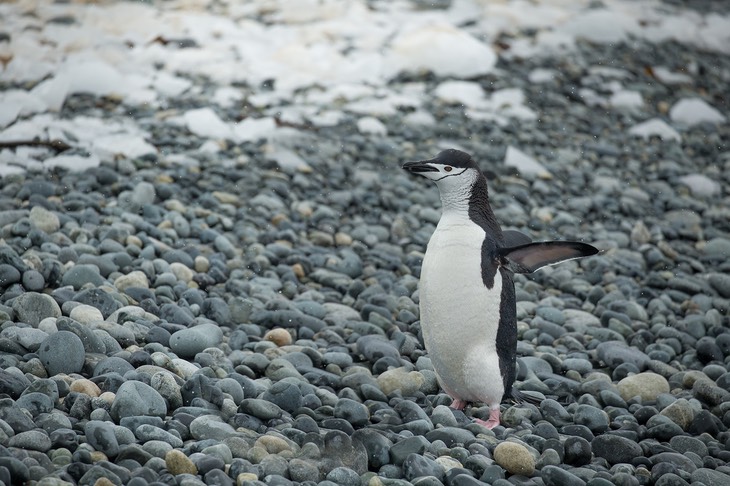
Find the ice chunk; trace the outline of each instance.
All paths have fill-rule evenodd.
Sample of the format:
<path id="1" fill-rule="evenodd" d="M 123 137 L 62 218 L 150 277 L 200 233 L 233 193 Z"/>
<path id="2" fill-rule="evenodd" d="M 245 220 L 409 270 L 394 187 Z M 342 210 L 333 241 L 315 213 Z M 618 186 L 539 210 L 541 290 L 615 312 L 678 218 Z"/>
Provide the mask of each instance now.
<path id="1" fill-rule="evenodd" d="M 586 12 L 581 15 L 574 16 L 562 26 L 562 31 L 571 33 L 580 38 L 599 43 L 618 43 L 626 39 L 628 33 L 632 33 L 639 30 L 639 25 L 637 20 L 628 14 L 622 12 L 606 9 L 594 9 Z"/>
<path id="2" fill-rule="evenodd" d="M 390 98 L 369 98 L 371 97 L 348 103 L 345 107 L 346 110 L 357 114 L 376 116 L 392 116 L 397 114 L 398 110 L 394 100 Z"/>
<path id="3" fill-rule="evenodd" d="M 185 122 L 189 130 L 194 134 L 203 137 L 224 139 L 229 138 L 233 138 L 233 132 L 230 126 L 219 118 L 217 114 L 210 108 L 205 108 L 195 109 L 187 111 L 183 116 Z"/>
<path id="4" fill-rule="evenodd" d="M 6 100 L 0 100 L 0 128 L 4 128 L 12 123 L 16 120 L 22 109 L 22 105 L 18 102 Z"/>
<path id="5" fill-rule="evenodd" d="M 391 43 L 391 48 L 384 61 L 384 69 L 390 78 L 401 72 L 416 72 L 427 70 L 439 76 L 451 76 L 466 78 L 486 74 L 492 70 L 498 57 L 489 46 L 467 33 L 444 21 L 435 21 L 429 24 L 423 24 L 402 30 Z"/>
<path id="6" fill-rule="evenodd" d="M 685 98 L 680 100 L 670 109 L 669 114 L 671 120 L 675 122 L 681 123 L 689 126 L 705 122 L 717 124 L 726 122 L 726 117 L 716 109 L 700 98 Z"/>
<path id="7" fill-rule="evenodd" d="M 719 183 L 703 174 L 697 174 L 691 174 L 683 176 L 679 178 L 679 183 L 686 185 L 694 196 L 706 197 L 710 197 L 720 193 L 721 187 Z"/>
<path id="8" fill-rule="evenodd" d="M 438 85 L 434 91 L 434 96 L 447 103 L 457 103 L 469 107 L 474 108 L 483 107 L 485 100 L 485 94 L 483 89 L 477 82 L 461 81 L 447 81 Z"/>
<path id="9" fill-rule="evenodd" d="M 357 126 L 360 133 L 370 135 L 383 136 L 387 135 L 387 128 L 381 121 L 374 117 L 366 116 L 367 117 L 360 118 L 357 122 Z"/>
<path id="10" fill-rule="evenodd" d="M 122 155 L 130 158 L 134 158 L 157 153 L 157 149 L 152 145 L 145 141 L 143 137 L 138 135 L 124 134 L 120 133 L 103 136 L 97 138 L 92 141 L 93 147 L 100 152 L 106 152 L 112 155 Z"/>
<path id="11" fill-rule="evenodd" d="M 528 79 L 530 83 L 537 84 L 548 83 L 554 81 L 557 77 L 557 72 L 552 69 L 536 68 L 531 71 L 528 75 Z"/>
<path id="12" fill-rule="evenodd" d="M 98 96 L 105 96 L 114 94 L 119 95 L 127 94 L 128 86 L 126 78 L 119 70 L 105 62 L 97 60 L 79 60 L 68 62 L 63 66 L 58 76 L 65 77 L 69 85 L 69 94 L 86 93 Z"/>
<path id="13" fill-rule="evenodd" d="M 268 158 L 275 161 L 284 172 L 301 172 L 308 173 L 312 171 L 312 169 L 310 165 L 296 153 L 289 149 L 281 147 L 274 147 L 267 153 Z"/>
<path id="14" fill-rule="evenodd" d="M 169 97 L 175 97 L 179 96 L 192 86 L 192 82 L 186 79 L 169 74 L 161 70 L 155 77 L 152 86 L 154 89 L 164 96 Z"/>
<path id="15" fill-rule="evenodd" d="M 613 108 L 629 111 L 637 110 L 643 107 L 643 98 L 639 92 L 627 90 L 620 90 L 613 93 L 609 100 L 610 104 Z"/>
<path id="16" fill-rule="evenodd" d="M 321 112 L 310 116 L 309 117 L 309 121 L 314 125 L 320 127 L 330 127 L 338 125 L 344 117 L 344 113 L 340 111 L 334 110 L 325 110 Z"/>
<path id="17" fill-rule="evenodd" d="M 693 78 L 688 75 L 683 73 L 670 71 L 669 69 L 663 66 L 656 66 L 651 69 L 654 77 L 664 84 L 668 85 L 681 84 L 689 84 L 693 82 Z"/>
<path id="18" fill-rule="evenodd" d="M 50 111 L 60 111 L 64 103 L 66 98 L 70 93 L 70 84 L 68 79 L 64 76 L 56 76 L 40 83 L 31 90 L 31 94 L 35 95 L 44 102 Z"/>
<path id="19" fill-rule="evenodd" d="M 263 117 L 261 118 L 247 118 L 238 123 L 233 126 L 233 133 L 237 141 L 255 141 L 270 136 L 276 129 L 276 123 L 273 117 Z"/>
<path id="20" fill-rule="evenodd" d="M 235 103 L 243 98 L 243 94 L 240 89 L 225 86 L 217 89 L 213 95 L 213 101 L 220 106 L 225 108 L 232 107 Z"/>
<path id="21" fill-rule="evenodd" d="M 632 135 L 642 137 L 647 139 L 653 136 L 659 137 L 663 140 L 672 140 L 681 141 L 681 137 L 679 133 L 665 122 L 658 118 L 654 118 L 636 125 L 629 129 L 629 133 Z"/>
<path id="22" fill-rule="evenodd" d="M 420 125 L 429 126 L 435 125 L 436 121 L 432 114 L 424 110 L 420 110 L 407 114 L 404 118 L 404 122 L 409 125 L 413 125 L 418 126 Z"/>
<path id="23" fill-rule="evenodd" d="M 28 56 L 22 56 L 16 55 L 10 60 L 2 74 L 2 78 L 7 81 L 11 81 L 16 83 L 35 82 L 44 78 L 53 72 L 55 64 L 37 59 L 32 59 Z"/>
<path id="24" fill-rule="evenodd" d="M 534 176 L 542 178 L 550 178 L 551 176 L 550 172 L 541 164 L 536 160 L 513 146 L 508 146 L 505 157 L 505 165 L 516 168 L 519 173 L 525 176 Z"/>
<path id="25" fill-rule="evenodd" d="M 98 167 L 100 163 L 100 159 L 94 155 L 87 157 L 76 155 L 60 155 L 46 159 L 43 163 L 44 167 L 49 168 L 62 167 L 74 171 L 81 171 L 96 167 Z"/>

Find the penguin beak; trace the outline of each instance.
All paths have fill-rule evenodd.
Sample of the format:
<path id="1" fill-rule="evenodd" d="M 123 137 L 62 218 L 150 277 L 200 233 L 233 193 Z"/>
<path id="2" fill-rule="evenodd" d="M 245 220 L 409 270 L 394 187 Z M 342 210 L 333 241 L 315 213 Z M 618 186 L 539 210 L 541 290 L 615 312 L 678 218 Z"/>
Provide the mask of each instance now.
<path id="1" fill-rule="evenodd" d="M 438 172 L 439 170 L 431 164 L 433 160 L 427 160 L 423 161 L 408 162 L 403 164 L 402 168 L 410 172 L 415 173 L 434 172 Z"/>

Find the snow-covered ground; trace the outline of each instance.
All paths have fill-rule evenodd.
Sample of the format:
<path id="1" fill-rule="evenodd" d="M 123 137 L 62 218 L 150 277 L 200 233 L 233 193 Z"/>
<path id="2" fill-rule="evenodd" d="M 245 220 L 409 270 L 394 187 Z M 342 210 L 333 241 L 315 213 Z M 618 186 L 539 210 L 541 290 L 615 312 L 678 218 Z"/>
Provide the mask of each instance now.
<path id="1" fill-rule="evenodd" d="M 494 71 L 498 57 L 513 60 L 571 52 L 579 39 L 608 44 L 638 40 L 654 42 L 673 41 L 720 54 L 730 54 L 730 14 L 703 13 L 653 0 L 607 0 L 598 3 L 584 0 L 453 0 L 446 9 L 428 8 L 429 2 L 344 0 L 262 0 L 244 1 L 177 0 L 160 2 L 80 2 L 22 1 L 0 5 L 0 141 L 60 140 L 87 151 L 85 156 L 57 156 L 49 149 L 34 147 L 8 148 L 0 152 L 0 174 L 45 166 L 64 165 L 80 169 L 117 156 L 138 157 L 158 151 L 133 115 L 107 120 L 85 116 L 59 117 L 59 112 L 71 95 L 84 93 L 118 100 L 126 107 L 160 110 L 159 123 L 186 126 L 194 134 L 214 140 L 247 141 L 273 136 L 279 121 L 323 127 L 338 124 L 344 111 L 363 117 L 357 125 L 363 133 L 384 135 L 386 129 L 378 119 L 407 106 L 415 123 L 433 123 L 433 118 L 423 106 L 424 94 L 465 105 L 471 118 L 499 123 L 509 119 L 534 120 L 538 115 L 525 105 L 522 91 L 516 88 L 487 93 L 471 79 Z M 677 125 L 702 122 L 725 123 L 728 115 L 699 99 L 685 99 L 672 107 L 668 120 L 652 119 L 631 129 L 632 135 L 678 139 Z M 586 103 L 622 110 L 634 110 L 643 104 L 641 93 L 624 88 L 619 74 L 604 94 L 585 87 L 580 94 Z M 667 85 L 688 82 L 698 72 L 674 72 L 659 64 L 652 67 L 655 77 Z M 171 100 L 197 99 L 204 93 L 218 105 L 164 113 Z M 221 118 L 220 110 L 244 99 L 254 115 L 241 120 Z M 429 71 L 446 80 L 428 94 L 423 83 L 407 81 L 408 76 Z M 549 82 L 554 73 L 538 69 L 529 76 L 532 83 Z M 211 81 L 206 86 L 193 81 L 201 77 Z M 203 145 L 204 150 L 217 150 L 213 143 Z"/>

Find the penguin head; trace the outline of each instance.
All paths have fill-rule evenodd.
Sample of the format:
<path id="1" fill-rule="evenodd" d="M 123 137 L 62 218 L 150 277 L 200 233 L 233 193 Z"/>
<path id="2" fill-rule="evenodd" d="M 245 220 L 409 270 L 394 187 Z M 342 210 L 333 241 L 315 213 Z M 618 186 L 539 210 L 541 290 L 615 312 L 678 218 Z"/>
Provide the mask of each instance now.
<path id="1" fill-rule="evenodd" d="M 462 192 L 469 189 L 481 174 L 479 167 L 469 154 L 455 149 L 449 149 L 441 152 L 433 159 L 406 163 L 401 167 L 410 172 L 419 174 L 435 182 L 441 193 L 455 191 Z"/>

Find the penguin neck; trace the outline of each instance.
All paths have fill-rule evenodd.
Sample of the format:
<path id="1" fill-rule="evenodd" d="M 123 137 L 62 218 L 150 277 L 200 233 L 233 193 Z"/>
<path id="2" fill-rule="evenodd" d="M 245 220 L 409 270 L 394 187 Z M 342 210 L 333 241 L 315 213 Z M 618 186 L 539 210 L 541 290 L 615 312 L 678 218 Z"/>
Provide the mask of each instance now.
<path id="1" fill-rule="evenodd" d="M 469 208 L 470 192 L 467 188 L 463 189 L 459 188 L 453 190 L 440 192 L 440 197 L 442 205 L 442 214 L 450 217 L 468 219 L 469 213 Z"/>
<path id="2" fill-rule="evenodd" d="M 498 244 L 503 242 L 502 230 L 493 212 L 489 202 L 487 182 L 485 177 L 480 174 L 470 187 L 440 193 L 443 215 L 449 219 L 467 219 L 481 227 L 488 235 L 492 235 Z"/>

